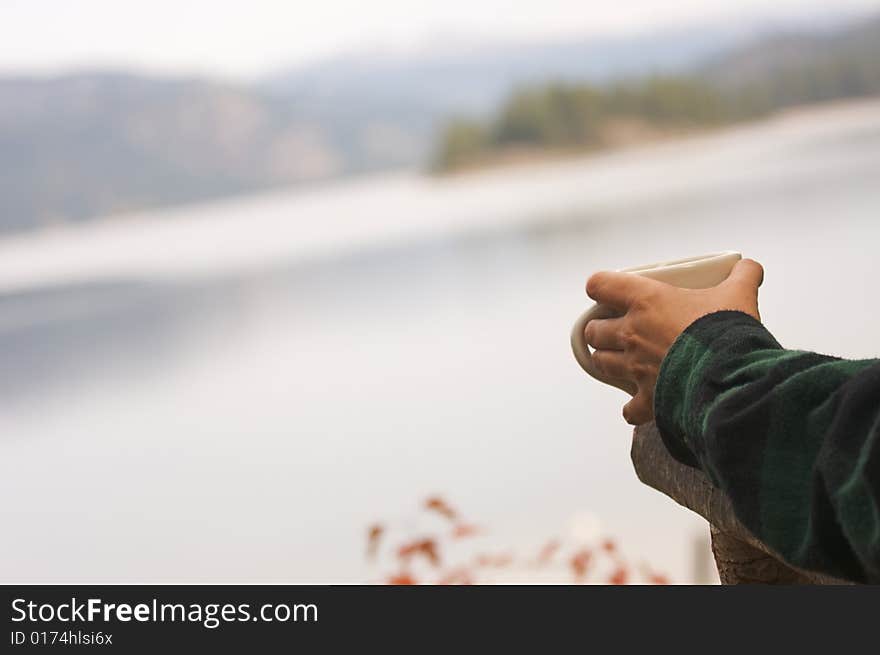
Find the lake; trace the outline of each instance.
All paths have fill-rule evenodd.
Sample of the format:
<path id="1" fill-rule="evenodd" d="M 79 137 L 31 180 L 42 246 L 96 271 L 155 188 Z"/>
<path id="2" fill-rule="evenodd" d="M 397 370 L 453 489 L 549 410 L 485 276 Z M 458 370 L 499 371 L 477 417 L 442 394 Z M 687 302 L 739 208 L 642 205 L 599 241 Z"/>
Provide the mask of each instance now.
<path id="1" fill-rule="evenodd" d="M 592 381 L 575 364 L 568 346 L 568 327 L 587 304 L 582 285 L 591 271 L 733 248 L 765 264 L 760 310 L 767 326 L 785 346 L 854 357 L 877 356 L 880 318 L 876 292 L 880 227 L 880 102 L 870 101 L 808 111 L 689 140 L 567 161 L 438 180 L 404 172 L 219 202 L 119 217 L 82 226 L 7 238 L 0 243 L 0 490 L 5 537 L 0 544 L 0 580 L 7 582 L 357 582 L 377 580 L 385 570 L 364 562 L 365 528 L 374 521 L 388 521 L 402 532 L 439 528 L 417 513 L 422 498 L 438 492 L 491 534 L 479 547 L 505 546 L 527 555 L 552 536 L 593 531 L 616 538 L 632 561 L 646 561 L 683 583 L 694 579 L 694 559 L 708 532 L 703 522 L 637 481 L 629 461 L 630 428 L 619 417 L 625 394 Z"/>

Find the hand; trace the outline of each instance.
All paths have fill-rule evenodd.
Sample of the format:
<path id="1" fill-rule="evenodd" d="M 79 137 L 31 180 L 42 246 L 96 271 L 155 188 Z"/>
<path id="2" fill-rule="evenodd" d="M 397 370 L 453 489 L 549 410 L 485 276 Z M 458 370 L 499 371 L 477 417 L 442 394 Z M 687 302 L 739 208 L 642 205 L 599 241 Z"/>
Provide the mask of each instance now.
<path id="1" fill-rule="evenodd" d="M 592 356 L 593 364 L 600 372 L 612 377 L 625 379 L 631 383 L 633 398 L 623 407 L 623 417 L 631 425 L 639 425 L 653 420 L 653 405 L 654 389 L 661 362 L 674 341 L 689 325 L 702 316 L 721 310 L 740 310 L 760 320 L 758 309 L 758 288 L 763 280 L 763 268 L 755 261 L 746 259 L 738 262 L 727 279 L 716 287 L 705 289 L 683 289 L 630 273 L 598 272 L 588 279 L 586 289 L 590 298 L 625 313 L 619 318 L 593 319 L 585 327 L 585 339 L 595 350 Z"/>

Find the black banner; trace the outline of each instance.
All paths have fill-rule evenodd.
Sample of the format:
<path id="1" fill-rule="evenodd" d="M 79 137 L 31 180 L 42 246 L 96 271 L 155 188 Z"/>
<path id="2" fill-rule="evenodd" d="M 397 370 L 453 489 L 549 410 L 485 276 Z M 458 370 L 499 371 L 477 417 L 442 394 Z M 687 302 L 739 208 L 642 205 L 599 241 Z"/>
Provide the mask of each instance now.
<path id="1" fill-rule="evenodd" d="M 860 632 L 875 644 L 874 625 L 880 594 L 876 588 L 668 587 L 531 587 L 203 586 L 7 586 L 2 589 L 6 630 L 3 651 L 11 653 L 37 649 L 89 649 L 95 652 L 208 652 L 212 650 L 252 652 L 338 646 L 415 650 L 438 645 L 466 652 L 477 643 L 539 646 L 539 652 L 597 647 L 603 652 L 621 647 L 670 645 L 690 651 L 712 649 L 712 645 L 754 648 L 770 636 L 784 637 L 788 647 L 800 642 L 836 650 L 844 643 L 857 644 Z"/>

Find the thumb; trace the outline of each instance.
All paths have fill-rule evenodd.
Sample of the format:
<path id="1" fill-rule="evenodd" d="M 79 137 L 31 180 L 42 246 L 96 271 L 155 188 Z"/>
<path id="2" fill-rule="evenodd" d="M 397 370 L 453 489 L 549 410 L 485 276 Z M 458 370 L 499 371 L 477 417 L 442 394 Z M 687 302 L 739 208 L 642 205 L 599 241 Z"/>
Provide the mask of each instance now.
<path id="1" fill-rule="evenodd" d="M 750 290 L 757 294 L 757 290 L 761 285 L 763 281 L 764 273 L 763 267 L 756 261 L 749 259 L 743 259 L 736 264 L 724 284 L 738 287 Z"/>

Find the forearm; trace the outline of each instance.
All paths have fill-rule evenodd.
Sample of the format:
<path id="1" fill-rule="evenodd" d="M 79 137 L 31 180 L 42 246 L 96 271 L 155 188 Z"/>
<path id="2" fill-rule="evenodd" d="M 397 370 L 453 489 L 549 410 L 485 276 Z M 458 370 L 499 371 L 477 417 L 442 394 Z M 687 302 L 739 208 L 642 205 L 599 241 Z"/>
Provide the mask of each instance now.
<path id="1" fill-rule="evenodd" d="M 655 391 L 656 421 L 671 453 L 683 462 L 701 468 L 713 483 L 728 495 L 741 522 L 792 564 L 849 579 L 880 582 L 880 362 L 875 360 L 854 362 L 810 353 L 784 350 L 756 320 L 740 312 L 719 312 L 696 321 L 675 342 L 663 362 Z"/>

